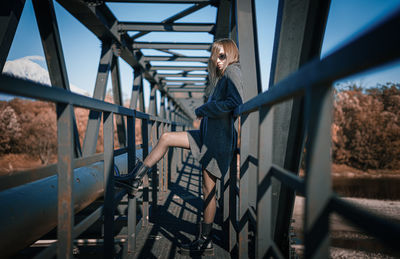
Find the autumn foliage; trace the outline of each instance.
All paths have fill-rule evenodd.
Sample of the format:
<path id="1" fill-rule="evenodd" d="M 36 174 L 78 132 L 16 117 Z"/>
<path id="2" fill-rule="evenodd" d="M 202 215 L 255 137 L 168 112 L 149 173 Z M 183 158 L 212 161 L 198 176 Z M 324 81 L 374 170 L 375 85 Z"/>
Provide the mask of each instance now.
<path id="1" fill-rule="evenodd" d="M 395 169 L 400 168 L 400 84 L 386 84 L 365 90 L 355 86 L 351 86 L 344 90 L 336 91 L 334 99 L 334 120 L 332 126 L 332 157 L 334 163 L 347 165 L 364 170 L 369 169 Z M 57 131 L 55 105 L 51 103 L 16 98 L 9 101 L 0 101 L 0 155 L 11 154 L 26 154 L 40 160 L 42 164 L 53 163 L 57 152 Z M 76 107 L 75 112 L 81 145 L 84 138 L 89 111 Z M 102 129 L 100 129 L 97 147 L 97 152 L 102 152 Z M 140 121 L 136 122 L 136 143 L 140 143 Z M 118 143 L 117 135 L 114 142 Z"/>
<path id="2" fill-rule="evenodd" d="M 400 84 L 387 84 L 364 90 L 356 86 L 351 86 L 346 90 L 336 91 L 334 103 L 334 119 L 332 127 L 333 153 L 333 162 L 340 164 L 346 164 L 353 167 L 361 169 L 397 169 L 400 165 Z"/>

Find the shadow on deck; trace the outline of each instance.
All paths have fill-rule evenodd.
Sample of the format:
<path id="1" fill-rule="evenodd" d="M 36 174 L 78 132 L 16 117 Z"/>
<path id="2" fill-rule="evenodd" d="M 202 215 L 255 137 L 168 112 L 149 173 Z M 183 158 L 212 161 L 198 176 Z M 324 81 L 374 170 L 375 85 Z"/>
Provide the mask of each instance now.
<path id="1" fill-rule="evenodd" d="M 143 227 L 141 231 L 137 237 L 135 258 L 183 258 L 188 257 L 180 254 L 180 245 L 191 241 L 198 235 L 198 226 L 202 218 L 202 208 L 203 204 L 201 196 L 201 169 L 190 154 L 189 155 L 178 172 L 178 174 L 172 175 L 168 191 L 162 195 L 161 192 L 158 202 L 158 214 L 150 217 L 150 223 L 147 227 Z M 221 222 L 218 221 L 220 217 L 216 215 L 213 232 L 214 252 L 214 256 L 204 256 L 204 258 L 230 258 L 229 252 L 224 249 L 222 237 Z"/>

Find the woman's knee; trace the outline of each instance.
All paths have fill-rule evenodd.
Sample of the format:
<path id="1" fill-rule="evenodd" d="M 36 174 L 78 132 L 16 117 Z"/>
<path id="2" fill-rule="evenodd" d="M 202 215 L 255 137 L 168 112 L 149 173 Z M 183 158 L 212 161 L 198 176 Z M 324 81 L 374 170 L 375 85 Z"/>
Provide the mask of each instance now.
<path id="1" fill-rule="evenodd" d="M 209 194 L 215 195 L 216 180 L 215 176 L 214 176 L 206 171 L 207 170 L 203 170 L 203 191 L 206 198 Z"/>
<path id="2" fill-rule="evenodd" d="M 168 132 L 163 132 L 161 136 L 159 142 L 163 144 L 163 145 L 167 145 L 167 147 L 170 140 L 170 133 Z"/>

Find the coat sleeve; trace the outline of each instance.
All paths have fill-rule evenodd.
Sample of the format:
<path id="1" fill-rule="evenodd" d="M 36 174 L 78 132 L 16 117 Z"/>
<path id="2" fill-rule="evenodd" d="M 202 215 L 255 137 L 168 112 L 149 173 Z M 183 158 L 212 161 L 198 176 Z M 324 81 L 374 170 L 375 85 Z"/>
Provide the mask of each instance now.
<path id="1" fill-rule="evenodd" d="M 238 106 L 242 103 L 242 99 L 240 94 L 238 90 L 239 87 L 242 87 L 240 79 L 236 74 L 236 76 L 231 73 L 226 73 L 226 99 L 222 100 L 216 100 L 208 102 L 197 108 L 195 111 L 196 116 L 200 117 L 204 117 L 217 118 L 222 117 L 231 112 Z"/>

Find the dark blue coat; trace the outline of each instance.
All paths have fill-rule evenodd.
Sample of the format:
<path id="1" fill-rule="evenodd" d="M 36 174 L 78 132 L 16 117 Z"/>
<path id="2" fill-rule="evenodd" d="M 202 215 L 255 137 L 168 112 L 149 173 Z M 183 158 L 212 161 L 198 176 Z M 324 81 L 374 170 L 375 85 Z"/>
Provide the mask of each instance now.
<path id="1" fill-rule="evenodd" d="M 203 117 L 200 126 L 200 130 L 194 130 L 188 131 L 189 143 L 193 155 L 205 169 L 218 178 L 223 177 L 227 172 L 235 151 L 237 140 L 237 131 L 235 125 L 236 118 L 233 116 L 233 112 L 242 102 L 244 95 L 241 71 L 239 63 L 235 63 L 228 66 L 225 71 L 224 76 L 220 78 L 212 92 L 208 102 L 199 107 L 195 110 L 196 116 Z"/>

